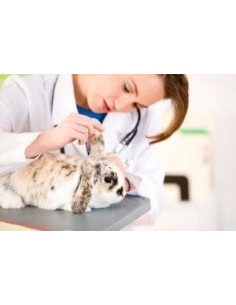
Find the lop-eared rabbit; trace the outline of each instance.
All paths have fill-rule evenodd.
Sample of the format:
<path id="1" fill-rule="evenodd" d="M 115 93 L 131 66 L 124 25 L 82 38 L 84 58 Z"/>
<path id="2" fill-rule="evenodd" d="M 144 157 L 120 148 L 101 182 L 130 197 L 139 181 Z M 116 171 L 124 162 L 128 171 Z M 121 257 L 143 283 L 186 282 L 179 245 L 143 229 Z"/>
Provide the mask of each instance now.
<path id="1" fill-rule="evenodd" d="M 42 209 L 46 209 L 50 210 L 61 209 L 78 214 L 90 211 L 94 208 L 106 208 L 122 200 L 126 196 L 125 185 L 125 179 L 120 169 L 114 164 L 107 159 L 104 149 L 104 142 L 102 134 L 96 134 L 89 139 L 88 146 L 90 153 L 88 159 L 83 159 L 77 156 L 69 156 L 62 154 L 55 154 L 51 153 L 43 154 L 31 163 L 13 172 L 0 177 L 0 206 L 3 208 L 11 208 L 18 209 L 30 205 L 36 206 Z"/>

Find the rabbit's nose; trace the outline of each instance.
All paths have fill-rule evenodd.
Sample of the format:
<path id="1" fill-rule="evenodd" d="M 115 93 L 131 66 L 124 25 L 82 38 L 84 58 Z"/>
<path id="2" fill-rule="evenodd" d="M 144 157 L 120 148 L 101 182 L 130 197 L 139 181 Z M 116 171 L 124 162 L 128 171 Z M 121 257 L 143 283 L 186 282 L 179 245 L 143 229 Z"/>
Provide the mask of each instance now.
<path id="1" fill-rule="evenodd" d="M 120 196 L 124 197 L 124 193 L 122 192 L 124 192 L 124 188 L 122 187 L 118 189 L 116 193 L 117 193 L 118 196 Z"/>

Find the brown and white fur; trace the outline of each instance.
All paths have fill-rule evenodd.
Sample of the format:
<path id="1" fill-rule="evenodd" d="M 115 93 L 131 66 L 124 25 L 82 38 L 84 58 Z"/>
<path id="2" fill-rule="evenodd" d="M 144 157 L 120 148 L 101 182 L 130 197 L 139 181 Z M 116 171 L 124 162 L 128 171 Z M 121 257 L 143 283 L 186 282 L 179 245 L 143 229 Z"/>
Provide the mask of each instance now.
<path id="1" fill-rule="evenodd" d="M 86 160 L 76 156 L 68 156 L 61 154 L 53 154 L 49 153 L 41 155 L 39 158 L 26 166 L 4 176 L 0 177 L 0 206 L 3 208 L 22 208 L 28 205 L 33 205 L 43 209 L 53 210 L 58 209 L 66 210 L 78 214 L 89 211 L 93 208 L 104 208 L 109 206 L 122 200 L 126 194 L 125 189 L 125 180 L 119 168 L 105 157 L 103 137 L 99 134 L 90 138 L 89 142 L 90 154 Z"/>

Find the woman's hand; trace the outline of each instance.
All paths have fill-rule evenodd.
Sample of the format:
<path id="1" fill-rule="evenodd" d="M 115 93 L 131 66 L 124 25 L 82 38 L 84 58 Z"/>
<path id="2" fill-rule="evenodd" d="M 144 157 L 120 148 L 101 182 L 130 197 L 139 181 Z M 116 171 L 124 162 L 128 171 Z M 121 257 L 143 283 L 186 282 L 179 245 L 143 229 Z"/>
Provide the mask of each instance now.
<path id="1" fill-rule="evenodd" d="M 96 130 L 100 132 L 104 130 L 103 126 L 100 122 L 89 117 L 72 113 L 61 123 L 56 127 L 51 130 L 44 132 L 32 143 L 27 147 L 25 153 L 27 158 L 33 158 L 40 154 L 51 151 L 59 150 L 67 144 L 77 140 L 80 145 L 85 144 L 88 139 L 94 134 Z"/>
<path id="2" fill-rule="evenodd" d="M 67 144 L 77 140 L 80 145 L 85 144 L 90 137 L 95 134 L 95 130 L 102 132 L 104 129 L 102 125 L 99 121 L 93 119 L 86 116 L 75 114 L 73 113 L 67 117 L 64 121 L 55 128 L 49 131 L 52 142 L 53 140 L 53 145 L 54 151 L 63 147 Z"/>

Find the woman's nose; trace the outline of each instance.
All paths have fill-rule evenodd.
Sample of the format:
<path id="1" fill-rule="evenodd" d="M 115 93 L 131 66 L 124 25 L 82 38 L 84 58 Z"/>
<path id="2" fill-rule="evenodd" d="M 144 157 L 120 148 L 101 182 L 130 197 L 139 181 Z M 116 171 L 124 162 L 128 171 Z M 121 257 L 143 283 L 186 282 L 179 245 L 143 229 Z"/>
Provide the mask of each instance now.
<path id="1" fill-rule="evenodd" d="M 126 95 L 124 95 L 120 96 L 120 97 L 116 99 L 115 103 L 115 107 L 116 111 L 120 112 L 121 111 L 126 111 L 130 108 L 131 102 L 131 98 Z"/>

